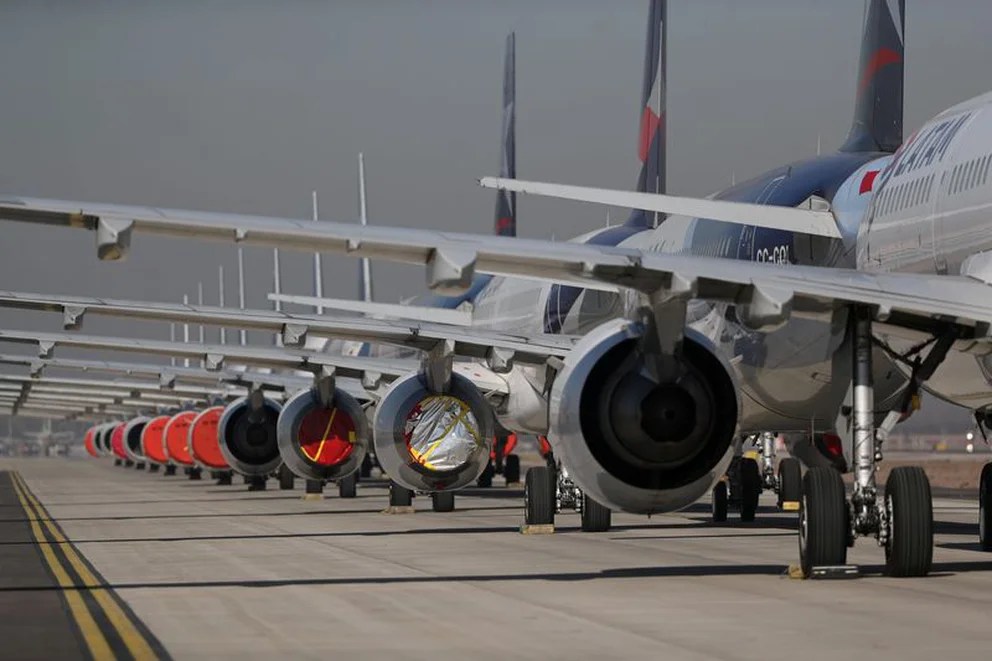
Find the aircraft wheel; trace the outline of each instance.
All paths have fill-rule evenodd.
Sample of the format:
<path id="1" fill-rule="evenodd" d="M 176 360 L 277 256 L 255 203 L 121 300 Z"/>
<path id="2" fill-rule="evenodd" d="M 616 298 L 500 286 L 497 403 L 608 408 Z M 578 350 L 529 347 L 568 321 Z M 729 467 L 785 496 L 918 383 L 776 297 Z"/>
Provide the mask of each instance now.
<path id="1" fill-rule="evenodd" d="M 217 478 L 217 485 L 224 486 L 231 485 L 233 476 L 230 471 L 220 471 Z"/>
<path id="2" fill-rule="evenodd" d="M 357 495 L 358 474 L 354 472 L 349 475 L 337 480 L 337 482 L 339 493 L 339 497 L 344 498 L 355 498 Z"/>
<path id="3" fill-rule="evenodd" d="M 176 468 L 177 468 L 174 464 L 170 464 L 165 466 L 164 475 L 168 476 L 172 476 L 176 475 Z"/>
<path id="4" fill-rule="evenodd" d="M 492 486 L 493 477 L 495 473 L 495 470 L 491 459 L 484 470 L 477 479 L 477 486 L 481 488 L 488 488 Z"/>
<path id="5" fill-rule="evenodd" d="M 433 511 L 438 512 L 450 512 L 455 510 L 455 494 L 452 490 L 445 492 L 435 492 L 431 494 Z"/>
<path id="6" fill-rule="evenodd" d="M 554 524 L 555 514 L 555 493 L 554 474 L 545 466 L 531 467 L 526 473 L 525 482 L 525 524 L 530 525 L 549 525 Z"/>
<path id="7" fill-rule="evenodd" d="M 804 574 L 810 576 L 813 567 L 842 565 L 846 563 L 848 532 L 848 517 L 844 486 L 839 472 L 830 467 L 814 467 L 807 472 L 803 481 L 803 493 L 800 510 L 799 540 L 801 564 Z"/>
<path id="8" fill-rule="evenodd" d="M 285 464 L 281 464 L 278 470 L 279 490 L 291 490 L 294 488 L 295 480 L 295 474 Z"/>
<path id="9" fill-rule="evenodd" d="M 788 456 L 780 461 L 778 469 L 778 480 L 779 484 L 778 497 L 778 509 L 797 508 L 802 496 L 802 474 L 800 460 Z"/>
<path id="10" fill-rule="evenodd" d="M 520 459 L 518 455 L 510 454 L 505 458 L 504 475 L 506 484 L 515 484 L 520 482 Z"/>
<path id="11" fill-rule="evenodd" d="M 158 464 L 150 463 L 148 467 L 148 471 L 152 473 L 155 473 L 159 471 L 159 466 Z"/>
<path id="12" fill-rule="evenodd" d="M 885 501 L 889 522 L 889 534 L 886 546 L 886 561 L 887 571 L 891 576 L 908 577 L 926 576 L 932 566 L 933 544 L 933 520 L 931 491 L 929 481 L 922 467 L 904 467 L 893 468 L 886 483 Z"/>
<path id="13" fill-rule="evenodd" d="M 742 458 L 739 465 L 741 490 L 740 519 L 744 522 L 754 522 L 757 510 L 759 498 L 762 488 L 762 480 L 757 461 L 749 458 Z"/>
<path id="14" fill-rule="evenodd" d="M 715 522 L 724 522 L 727 520 L 728 506 L 728 488 L 726 480 L 720 480 L 714 487 L 712 493 L 712 520 Z"/>
<path id="15" fill-rule="evenodd" d="M 982 551 L 992 551 L 992 461 L 984 466 L 981 475 L 979 491 L 979 539 Z"/>
<path id="16" fill-rule="evenodd" d="M 393 507 L 410 507 L 412 504 L 413 492 L 401 486 L 394 481 L 390 481 L 389 494 L 389 505 Z"/>
<path id="17" fill-rule="evenodd" d="M 117 466 L 121 466 L 123 462 L 122 461 L 120 458 L 118 458 L 114 460 L 114 465 Z"/>
<path id="18" fill-rule="evenodd" d="M 359 470 L 359 476 L 362 478 L 367 478 L 371 477 L 373 466 L 373 462 L 372 457 L 370 453 L 365 455 Z"/>
<path id="19" fill-rule="evenodd" d="M 611 526 L 611 510 L 603 505 L 594 500 L 584 493 L 583 496 L 581 518 L 581 529 L 585 532 L 605 532 L 609 530 Z"/>

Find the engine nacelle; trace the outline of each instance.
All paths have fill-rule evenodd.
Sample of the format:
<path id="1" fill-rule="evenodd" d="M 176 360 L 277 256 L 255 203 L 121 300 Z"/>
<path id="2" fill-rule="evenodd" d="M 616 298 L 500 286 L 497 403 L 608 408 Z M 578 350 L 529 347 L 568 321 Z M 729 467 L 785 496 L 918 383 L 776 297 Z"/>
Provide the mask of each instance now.
<path id="1" fill-rule="evenodd" d="M 169 463 L 169 456 L 166 447 L 164 434 L 166 427 L 171 420 L 170 416 L 164 415 L 153 418 L 146 424 L 142 433 L 141 443 L 145 457 L 150 461 L 160 465 L 164 465 Z"/>
<path id="2" fill-rule="evenodd" d="M 274 472 L 282 462 L 277 441 L 277 423 L 281 409 L 279 404 L 267 398 L 262 398 L 258 407 L 253 407 L 249 397 L 243 397 L 227 405 L 221 417 L 218 426 L 218 437 L 220 448 L 226 462 L 234 471 L 247 476 L 263 476 Z"/>
<path id="3" fill-rule="evenodd" d="M 494 434 L 494 425 L 491 407 L 471 381 L 456 373 L 452 373 L 449 390 L 442 396 L 428 391 L 423 374 L 413 373 L 394 382 L 379 401 L 374 420 L 374 446 L 377 459 L 391 479 L 409 489 L 434 492 L 459 489 L 476 480 L 488 464 Z"/>
<path id="4" fill-rule="evenodd" d="M 689 505 L 706 493 L 724 473 L 731 460 L 740 407 L 739 392 L 731 369 L 705 337 L 687 328 L 679 358 L 663 356 L 665 376 L 658 383 L 639 347 L 644 325 L 620 319 L 608 322 L 584 336 L 565 359 L 565 365 L 553 382 L 549 403 L 549 428 L 552 445 L 577 485 L 593 499 L 613 509 L 637 513 L 673 511 Z"/>
<path id="5" fill-rule="evenodd" d="M 86 451 L 91 457 L 99 457 L 100 454 L 95 445 L 95 439 L 96 427 L 94 426 L 87 429 L 84 435 L 83 443 Z"/>
<path id="6" fill-rule="evenodd" d="M 110 442 L 110 434 L 114 424 L 108 423 L 97 424 L 93 429 L 93 443 L 97 451 L 99 456 L 106 456 L 111 453 Z"/>
<path id="7" fill-rule="evenodd" d="M 143 430 L 151 418 L 140 416 L 130 420 L 125 424 L 123 434 L 123 448 L 127 456 L 127 458 L 137 463 L 144 463 L 147 459 L 144 453 L 141 440 Z"/>
<path id="8" fill-rule="evenodd" d="M 126 423 L 115 423 L 110 432 L 109 438 L 112 451 L 115 457 L 122 460 L 128 460 L 129 458 L 124 447 L 124 430 Z"/>
<path id="9" fill-rule="evenodd" d="M 219 423 L 225 408 L 221 406 L 214 406 L 206 409 L 197 415 L 192 422 L 188 434 L 188 444 L 192 458 L 197 465 L 208 470 L 229 470 L 230 466 L 221 452 L 218 433 Z"/>
<path id="10" fill-rule="evenodd" d="M 369 429 L 366 414 L 356 399 L 342 389 L 334 389 L 333 404 L 330 408 L 322 405 L 317 390 L 311 388 L 298 393 L 286 402 L 278 419 L 277 433 L 279 454 L 286 465 L 294 474 L 308 480 L 331 480 L 348 476 L 360 467 L 368 451 Z"/>

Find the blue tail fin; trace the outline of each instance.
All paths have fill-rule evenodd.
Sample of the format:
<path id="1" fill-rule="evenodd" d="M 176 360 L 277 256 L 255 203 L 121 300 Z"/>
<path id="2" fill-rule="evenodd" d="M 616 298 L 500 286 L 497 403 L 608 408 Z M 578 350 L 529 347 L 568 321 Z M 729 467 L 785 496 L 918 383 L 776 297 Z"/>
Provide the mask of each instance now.
<path id="1" fill-rule="evenodd" d="M 515 147 L 515 33 L 507 35 L 504 65 L 502 134 L 500 177 L 516 178 Z M 516 197 L 514 192 L 497 191 L 494 231 L 496 235 L 516 236 Z"/>
<path id="2" fill-rule="evenodd" d="M 903 142 L 904 37 L 905 17 L 905 0 L 869 0 L 861 49 L 855 114 L 851 130 L 841 150 L 850 152 L 869 151 L 894 152 Z"/>
<path id="3" fill-rule="evenodd" d="M 641 165 L 637 186 L 637 192 L 666 193 L 666 78 L 667 42 L 667 0 L 650 0 L 646 42 L 640 113 L 640 123 L 638 145 L 638 155 Z M 662 219 L 659 214 L 634 210 L 625 225 L 639 227 L 655 227 Z"/>

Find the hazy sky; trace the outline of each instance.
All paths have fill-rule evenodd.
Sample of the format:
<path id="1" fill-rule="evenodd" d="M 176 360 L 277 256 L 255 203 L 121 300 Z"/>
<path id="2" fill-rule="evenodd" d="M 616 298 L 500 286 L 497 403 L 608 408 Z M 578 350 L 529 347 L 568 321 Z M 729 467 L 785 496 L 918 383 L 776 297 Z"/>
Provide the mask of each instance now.
<path id="1" fill-rule="evenodd" d="M 517 31 L 518 176 L 630 189 L 636 178 L 636 136 L 647 0 L 336 0 L 329 2 L 5 2 L 0 5 L 0 191 L 40 196 L 309 217 L 311 189 L 319 190 L 322 217 L 349 222 L 356 218 L 356 153 L 366 152 L 372 223 L 490 232 L 494 195 L 477 187 L 474 178 L 498 171 L 502 50 L 506 32 Z M 669 190 L 683 194 L 702 195 L 776 164 L 813 154 L 819 134 L 825 150 L 838 146 L 850 126 L 863 10 L 863 0 L 669 0 Z M 4 224 L 0 279 L 3 289 L 175 300 L 205 281 L 208 303 L 216 300 L 217 263 L 229 270 L 227 299 L 235 300 L 233 247 L 137 236 L 127 263 L 98 263 L 91 234 Z M 992 88 L 992 44 L 987 35 L 992 3 L 971 0 L 909 1 L 907 11 L 906 132 L 948 105 Z M 604 223 L 601 208 L 522 197 L 518 219 L 521 235 L 568 237 Z M 376 264 L 376 296 L 388 302 L 422 291 L 422 270 Z M 249 305 L 263 307 L 271 278 L 271 254 L 249 248 Z M 332 296 L 354 296 L 357 269 L 350 259 L 327 258 L 325 291 Z M 285 289 L 308 294 L 310 258 L 289 252 L 282 257 Z M 58 329 L 58 316 L 0 311 L 0 327 Z M 163 327 L 93 319 L 85 328 L 166 337 Z"/>

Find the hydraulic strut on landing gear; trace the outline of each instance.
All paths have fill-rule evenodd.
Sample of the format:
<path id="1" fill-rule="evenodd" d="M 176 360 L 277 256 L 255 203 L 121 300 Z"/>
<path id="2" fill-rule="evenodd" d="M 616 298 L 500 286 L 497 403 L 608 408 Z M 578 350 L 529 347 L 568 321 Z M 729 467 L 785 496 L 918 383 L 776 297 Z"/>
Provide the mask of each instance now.
<path id="1" fill-rule="evenodd" d="M 873 536 L 884 549 L 888 574 L 896 576 L 924 576 L 931 570 L 933 546 L 932 501 L 929 481 L 920 467 L 896 467 L 889 475 L 883 497 L 875 481 L 883 441 L 899 419 L 908 411 L 922 383 L 929 378 L 946 355 L 955 338 L 950 333 L 938 337 L 926 359 L 913 364 L 913 373 L 899 409 L 889 413 L 876 431 L 872 369 L 873 342 L 870 307 L 854 306 L 849 310 L 847 346 L 852 360 L 848 403 L 841 412 L 847 422 L 853 457 L 854 485 L 850 500 L 846 500 L 840 473 L 831 468 L 815 467 L 808 471 L 803 481 L 799 536 L 802 570 L 807 577 L 817 572 L 817 568 L 844 565 L 847 551 L 857 537 Z"/>

